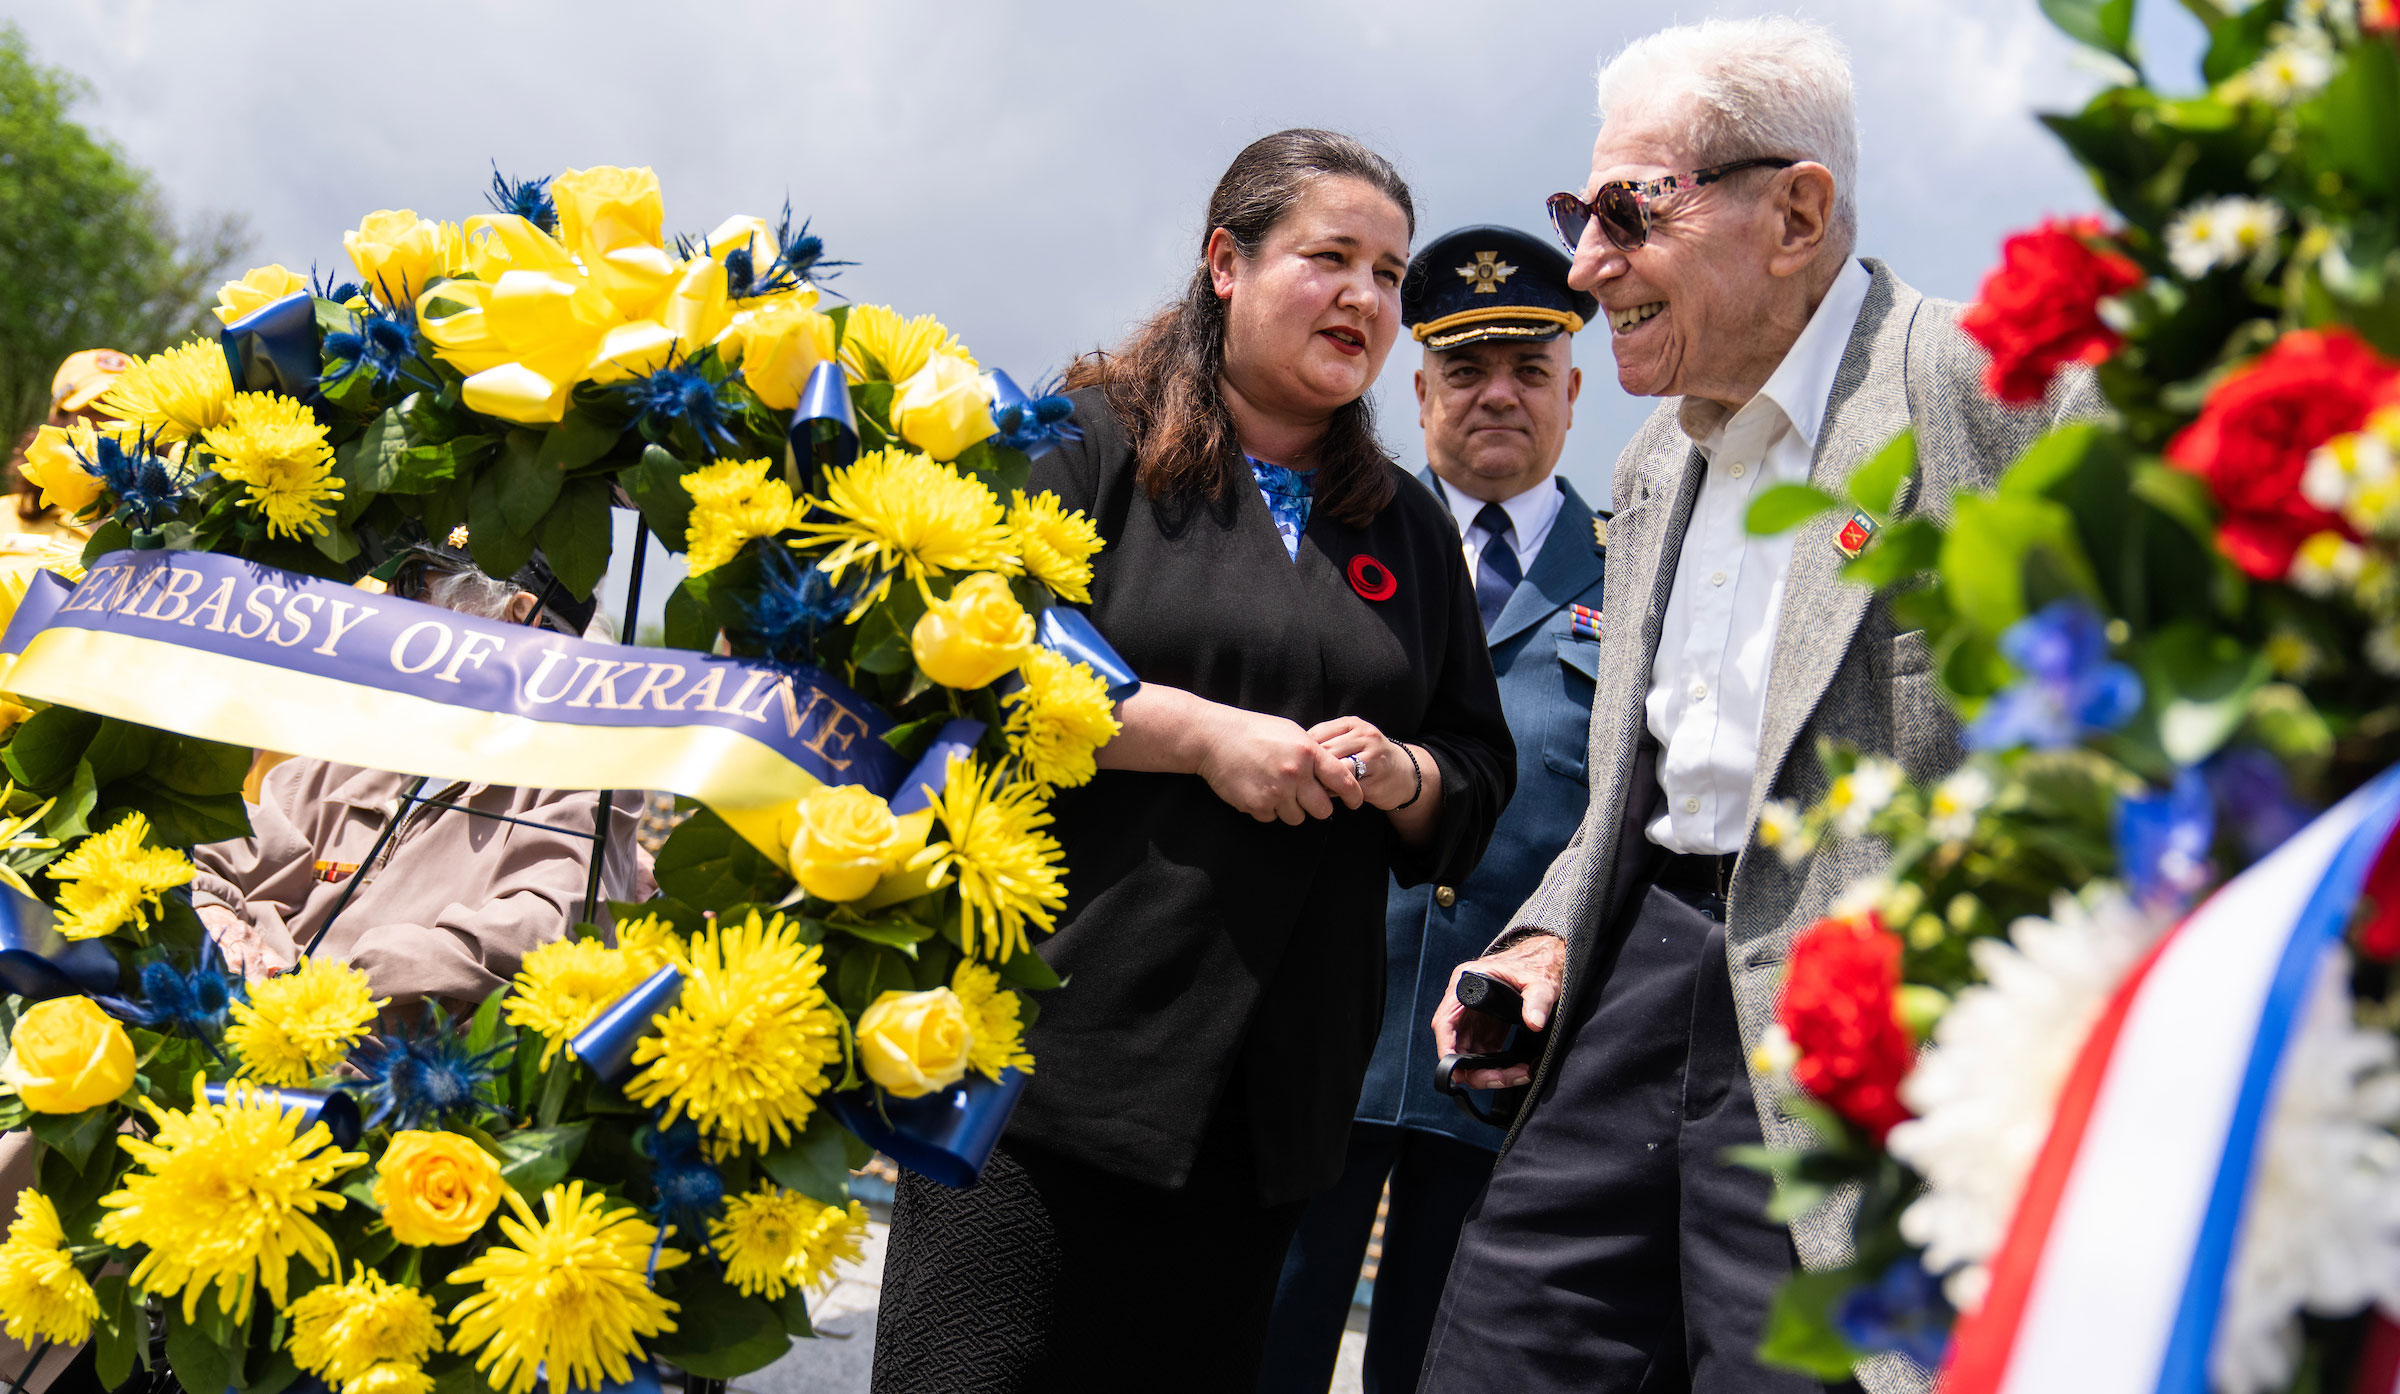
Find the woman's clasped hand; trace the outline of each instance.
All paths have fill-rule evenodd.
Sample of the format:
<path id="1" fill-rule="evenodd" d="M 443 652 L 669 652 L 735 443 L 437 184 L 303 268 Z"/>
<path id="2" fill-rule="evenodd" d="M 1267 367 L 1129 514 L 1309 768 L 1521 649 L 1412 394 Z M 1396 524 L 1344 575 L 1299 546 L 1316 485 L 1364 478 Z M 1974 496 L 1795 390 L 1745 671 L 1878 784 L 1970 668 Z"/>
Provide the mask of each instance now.
<path id="1" fill-rule="evenodd" d="M 1410 802 L 1420 788 L 1424 754 L 1414 757 L 1362 717 L 1342 717 L 1305 729 L 1289 719 L 1222 706 L 1213 714 L 1218 729 L 1210 733 L 1197 770 L 1221 799 L 1262 822 L 1276 820 L 1293 825 L 1330 816 L 1336 804 L 1353 809 L 1368 805 L 1391 811 Z"/>

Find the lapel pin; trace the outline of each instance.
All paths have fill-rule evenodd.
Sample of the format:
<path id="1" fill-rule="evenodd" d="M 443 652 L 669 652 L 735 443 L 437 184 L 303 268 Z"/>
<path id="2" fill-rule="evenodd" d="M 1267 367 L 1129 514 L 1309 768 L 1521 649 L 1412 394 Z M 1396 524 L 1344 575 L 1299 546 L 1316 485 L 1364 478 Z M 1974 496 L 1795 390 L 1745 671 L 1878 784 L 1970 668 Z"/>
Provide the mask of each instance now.
<path id="1" fill-rule="evenodd" d="M 1879 526 L 1864 509 L 1854 512 L 1835 537 L 1834 545 L 1845 557 L 1855 560 L 1870 542 Z"/>
<path id="2" fill-rule="evenodd" d="M 1604 553 L 1608 546 L 1608 530 L 1610 515 L 1601 513 L 1593 518 L 1592 523 L 1595 548 Z"/>
<path id="3" fill-rule="evenodd" d="M 1398 589 L 1396 578 L 1386 566 L 1372 556 L 1362 553 L 1353 556 L 1347 564 L 1347 579 L 1356 593 L 1370 602 L 1379 602 L 1391 599 Z"/>

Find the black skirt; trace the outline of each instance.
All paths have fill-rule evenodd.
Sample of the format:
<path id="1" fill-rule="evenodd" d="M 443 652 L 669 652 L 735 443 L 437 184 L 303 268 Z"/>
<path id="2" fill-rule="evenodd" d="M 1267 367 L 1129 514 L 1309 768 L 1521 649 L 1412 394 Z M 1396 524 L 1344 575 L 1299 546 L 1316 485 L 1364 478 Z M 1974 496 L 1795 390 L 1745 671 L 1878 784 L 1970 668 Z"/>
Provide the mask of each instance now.
<path id="1" fill-rule="evenodd" d="M 974 1187 L 953 1191 L 904 1172 L 896 1197 L 878 1318 L 872 1384 L 873 1394 L 1121 1394 L 1126 1389 L 1217 1394 L 1254 1388 L 1275 1287 L 1303 1203 L 1263 1205 L 1239 1108 L 1207 1133 L 1188 1180 L 1175 1189 L 1150 1186 L 1021 1142 L 1004 1143 Z"/>

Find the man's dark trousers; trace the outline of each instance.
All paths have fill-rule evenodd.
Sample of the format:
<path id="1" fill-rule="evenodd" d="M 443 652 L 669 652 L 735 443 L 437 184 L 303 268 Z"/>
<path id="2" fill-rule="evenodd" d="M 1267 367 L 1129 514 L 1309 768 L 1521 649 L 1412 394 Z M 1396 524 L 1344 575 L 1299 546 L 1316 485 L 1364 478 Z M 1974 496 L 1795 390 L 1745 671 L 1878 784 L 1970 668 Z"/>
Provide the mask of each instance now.
<path id="1" fill-rule="evenodd" d="M 1392 1197 L 1373 1294 L 1362 1371 L 1363 1394 L 1409 1394 L 1414 1389 L 1460 1228 L 1491 1171 L 1494 1152 L 1431 1131 L 1360 1122 L 1353 1124 L 1344 1174 L 1333 1190 L 1312 1200 L 1282 1270 L 1258 1388 L 1261 1394 L 1325 1394 L 1334 1372 L 1341 1336 L 1387 1177 Z"/>
<path id="2" fill-rule="evenodd" d="M 1773 1295 L 1794 1262 L 1787 1230 L 1763 1217 L 1772 1190 L 1767 1177 L 1723 1162 L 1724 1148 L 1761 1141 L 1725 961 L 1724 905 L 1706 874 L 1714 859 L 1661 856 L 1662 865 L 1627 897 L 1617 958 L 1581 1006 L 1532 1118 L 1501 1161 L 1460 1239 L 1419 1388 L 1425 1394 L 1811 1394 L 1821 1387 L 1797 1375 L 1762 1369 L 1753 1357 Z"/>

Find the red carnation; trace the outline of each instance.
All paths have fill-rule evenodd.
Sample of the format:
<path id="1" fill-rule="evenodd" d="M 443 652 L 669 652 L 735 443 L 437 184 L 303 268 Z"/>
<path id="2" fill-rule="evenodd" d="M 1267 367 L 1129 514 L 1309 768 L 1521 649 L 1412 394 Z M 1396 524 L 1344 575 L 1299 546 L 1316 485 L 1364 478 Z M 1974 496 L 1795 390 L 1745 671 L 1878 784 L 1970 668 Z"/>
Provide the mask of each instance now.
<path id="1" fill-rule="evenodd" d="M 2223 552 L 2251 576 L 2277 581 L 2286 575 L 2297 548 L 2308 536 L 2324 530 L 2349 532 L 2338 516 L 2310 504 L 2299 489 L 2309 452 L 2335 437 L 2360 429 L 2376 407 L 2400 394 L 2400 372 L 2347 330 L 2294 330 L 2215 387 L 2196 420 L 2171 441 L 2166 452 L 2170 462 L 2207 480 L 2222 510 L 2218 541 Z"/>
<path id="2" fill-rule="evenodd" d="M 2113 354 L 2123 338 L 2100 319 L 2099 302 L 2138 286 L 2144 278 L 2138 266 L 2120 253 L 2103 249 L 2108 235 L 2098 218 L 2050 219 L 2035 229 L 2011 235 L 2002 243 L 2002 263 L 1982 281 L 1978 301 L 1963 314 L 1960 325 L 1991 354 L 1985 383 L 1996 398 L 2015 405 L 2040 401 L 2059 367 L 2071 361 L 2097 365 Z"/>
<path id="3" fill-rule="evenodd" d="M 2362 0 L 2359 10 L 2359 23 L 2361 32 L 2400 36 L 2400 0 Z"/>
<path id="4" fill-rule="evenodd" d="M 2369 959 L 2388 963 L 2400 958 L 2400 836 L 2394 836 L 2385 843 L 2369 873 L 2363 891 L 2368 914 L 2359 928 L 2358 943 L 2360 952 Z"/>
<path id="5" fill-rule="evenodd" d="M 1791 1073 L 1796 1084 L 1881 1141 L 1893 1126 L 1912 1117 L 1896 1091 L 1913 1066 L 1913 1045 L 1895 1010 L 1901 945 L 1871 912 L 1861 921 L 1824 918 L 1800 933 L 1793 944 L 1776 1016 L 1799 1055 Z"/>

